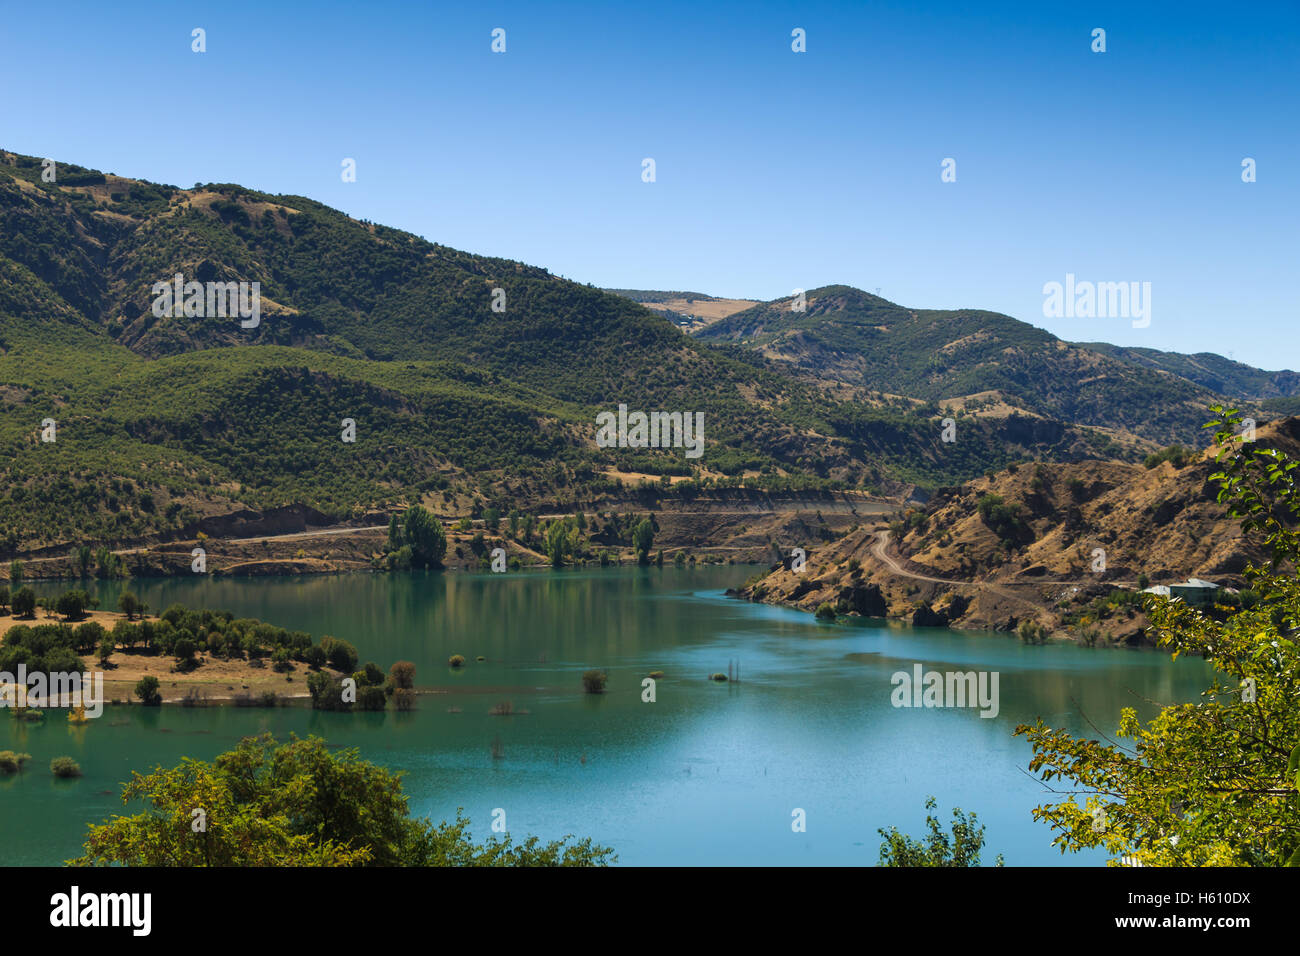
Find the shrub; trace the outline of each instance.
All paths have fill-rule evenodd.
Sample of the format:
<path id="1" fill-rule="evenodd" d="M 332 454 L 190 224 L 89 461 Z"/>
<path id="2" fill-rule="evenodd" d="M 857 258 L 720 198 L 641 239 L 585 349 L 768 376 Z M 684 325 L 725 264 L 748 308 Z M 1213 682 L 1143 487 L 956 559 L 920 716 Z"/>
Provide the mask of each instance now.
<path id="1" fill-rule="evenodd" d="M 720 672 L 716 672 L 710 675 L 709 679 L 716 682 L 727 682 L 729 679 L 726 674 Z"/>
<path id="2" fill-rule="evenodd" d="M 32 759 L 30 754 L 20 753 L 10 750 L 0 751 L 0 773 L 9 774 L 22 771 L 23 765 Z"/>
<path id="3" fill-rule="evenodd" d="M 965 815 L 958 807 L 953 809 L 952 837 L 942 831 L 939 820 L 930 813 L 937 804 L 932 795 L 926 801 L 928 835 L 920 840 L 901 833 L 893 827 L 876 831 L 884 838 L 880 848 L 880 865 L 887 867 L 975 867 L 980 865 L 980 853 L 985 841 L 983 826 L 978 825 L 976 814 Z M 995 859 L 995 866 L 1003 866 L 1003 859 L 1001 853 Z"/>
<path id="4" fill-rule="evenodd" d="M 157 677 L 152 675 L 146 675 L 139 680 L 135 686 L 134 693 L 146 706 L 159 706 L 162 702 L 162 697 L 159 691 L 159 681 Z"/>
<path id="5" fill-rule="evenodd" d="M 456 668 L 462 667 L 465 663 L 465 659 L 463 655 L 455 654 L 448 658 L 448 662 L 449 666 Z"/>
<path id="6" fill-rule="evenodd" d="M 582 680 L 585 692 L 592 694 L 603 693 L 607 682 L 607 676 L 605 672 L 598 670 L 588 670 L 583 673 Z"/>
<path id="7" fill-rule="evenodd" d="M 1029 529 L 1020 514 L 1022 508 L 1017 504 L 1006 503 L 1001 496 L 994 494 L 984 494 L 977 500 L 977 508 L 983 522 L 1005 544 L 1014 543 L 1027 537 L 1029 533 Z"/>
<path id="8" fill-rule="evenodd" d="M 324 651 L 331 667 L 345 673 L 351 673 L 356 669 L 359 658 L 356 648 L 348 642 L 326 635 L 321 638 L 320 646 Z"/>
<path id="9" fill-rule="evenodd" d="M 1176 469 L 1180 469 L 1186 464 L 1187 460 L 1195 454 L 1195 450 L 1176 444 L 1145 457 L 1144 464 L 1147 469 L 1152 469 L 1165 461 L 1171 462 Z"/>
<path id="10" fill-rule="evenodd" d="M 312 700 L 313 709 L 330 710 L 351 710 L 352 704 L 343 700 L 343 687 L 342 680 L 324 671 L 319 671 L 308 676 L 307 681 L 308 690 Z"/>
<path id="11" fill-rule="evenodd" d="M 397 661 L 390 667 L 390 677 L 396 689 L 413 689 L 416 666 L 410 661 Z"/>
<path id="12" fill-rule="evenodd" d="M 385 709 L 387 701 L 387 695 L 382 686 L 367 685 L 358 687 L 357 694 L 357 704 L 362 710 L 371 711 L 381 711 Z"/>
<path id="13" fill-rule="evenodd" d="M 82 776 L 82 772 L 80 767 L 74 759 L 66 756 L 54 758 L 50 764 L 50 769 L 54 776 L 60 778 L 74 778 Z"/>
<path id="14" fill-rule="evenodd" d="M 1018 625 L 1017 632 L 1022 641 L 1027 644 L 1045 644 L 1047 639 L 1047 631 L 1044 626 L 1033 620 L 1025 620 Z"/>
<path id="15" fill-rule="evenodd" d="M 834 620 L 837 616 L 834 606 L 827 602 L 823 602 L 816 610 L 815 615 L 816 619 L 821 620 Z"/>
<path id="16" fill-rule="evenodd" d="M 311 668 L 318 671 L 327 663 L 327 654 L 319 644 L 310 646 L 304 653 L 304 659 Z"/>

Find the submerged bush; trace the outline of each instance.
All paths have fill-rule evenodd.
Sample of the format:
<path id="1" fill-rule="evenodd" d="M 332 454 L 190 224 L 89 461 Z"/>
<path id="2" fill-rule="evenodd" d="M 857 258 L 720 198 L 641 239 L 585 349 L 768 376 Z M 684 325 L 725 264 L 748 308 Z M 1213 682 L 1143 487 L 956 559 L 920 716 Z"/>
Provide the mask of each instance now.
<path id="1" fill-rule="evenodd" d="M 71 757 L 64 756 L 54 758 L 50 764 L 50 769 L 54 776 L 60 778 L 73 778 L 82 776 L 82 772 L 78 763 Z"/>
<path id="2" fill-rule="evenodd" d="M 584 689 L 587 693 L 596 694 L 604 692 L 607 681 L 607 676 L 605 672 L 598 670 L 588 670 L 582 674 L 582 681 Z"/>
<path id="3" fill-rule="evenodd" d="M 0 751 L 0 773 L 9 774 L 21 771 L 25 763 L 31 759 L 31 755 L 24 753 L 18 753 L 11 750 Z"/>

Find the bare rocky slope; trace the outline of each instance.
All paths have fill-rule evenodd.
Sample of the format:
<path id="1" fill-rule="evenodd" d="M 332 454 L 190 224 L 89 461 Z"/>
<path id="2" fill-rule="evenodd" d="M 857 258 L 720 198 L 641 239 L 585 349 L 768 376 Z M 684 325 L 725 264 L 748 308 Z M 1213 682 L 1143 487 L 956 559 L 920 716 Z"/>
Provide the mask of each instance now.
<path id="1" fill-rule="evenodd" d="M 1264 556 L 1217 500 L 1214 452 L 1207 450 L 1150 467 L 1119 462 L 1021 464 L 953 488 L 941 489 L 924 507 L 900 512 L 890 524 L 865 524 L 827 545 L 789 543 L 808 551 L 807 567 L 799 573 L 786 561 L 739 593 L 751 599 L 814 610 L 827 603 L 841 613 L 902 618 L 914 624 L 1010 630 L 1029 619 L 1060 636 L 1087 639 L 1095 627 L 1097 640 L 1128 644 L 1149 642 L 1144 615 L 1134 593 L 1140 585 L 1173 583 L 1194 575 L 1232 588 L 1244 585 L 1243 569 Z M 1288 418 L 1259 429 L 1257 442 L 1300 459 L 1300 419 Z"/>

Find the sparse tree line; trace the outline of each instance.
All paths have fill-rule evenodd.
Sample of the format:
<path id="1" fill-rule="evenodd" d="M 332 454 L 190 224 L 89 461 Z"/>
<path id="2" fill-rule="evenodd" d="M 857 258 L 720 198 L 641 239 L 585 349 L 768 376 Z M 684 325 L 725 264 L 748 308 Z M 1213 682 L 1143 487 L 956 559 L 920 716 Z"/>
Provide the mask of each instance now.
<path id="1" fill-rule="evenodd" d="M 467 546 L 482 570 L 491 569 L 491 550 L 505 547 L 507 541 L 516 542 L 521 548 L 542 550 L 554 568 L 573 563 L 597 562 L 603 566 L 614 562 L 616 547 L 631 547 L 639 564 L 650 564 L 656 525 L 652 516 L 641 517 L 612 512 L 590 518 L 580 510 L 569 516 L 546 519 L 512 509 L 504 520 L 496 507 L 482 509 L 483 528 L 474 535 Z M 447 536 L 438 517 L 420 505 L 413 505 L 404 512 L 390 516 L 385 552 L 374 564 L 389 570 L 441 567 L 448 548 Z M 454 532 L 467 533 L 475 528 L 471 517 L 462 517 L 453 526 Z M 516 555 L 508 561 L 511 569 L 523 566 Z M 457 545 L 455 554 L 464 559 L 463 549 Z M 662 564 L 662 551 L 656 560 Z"/>

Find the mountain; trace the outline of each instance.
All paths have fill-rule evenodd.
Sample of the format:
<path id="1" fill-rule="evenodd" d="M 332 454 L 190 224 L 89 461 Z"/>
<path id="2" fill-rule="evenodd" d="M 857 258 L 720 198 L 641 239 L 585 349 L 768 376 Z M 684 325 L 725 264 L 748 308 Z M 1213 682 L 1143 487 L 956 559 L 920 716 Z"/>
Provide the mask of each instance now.
<path id="1" fill-rule="evenodd" d="M 0 500 L 0 553 L 15 554 L 85 542 L 121 543 L 177 534 L 214 515 L 301 506 L 336 521 L 388 511 L 418 499 L 448 515 L 478 513 L 484 506 L 553 508 L 629 497 L 640 476 L 689 476 L 692 481 L 660 486 L 652 494 L 687 496 L 735 484 L 772 490 L 853 488 L 895 494 L 947 484 L 1028 456 L 1067 459 L 1140 451 L 1070 422 L 1016 414 L 988 420 L 961 416 L 962 442 L 943 444 L 932 410 L 834 395 L 747 349 L 714 345 L 686 335 L 637 302 L 525 264 L 458 251 L 382 225 L 356 220 L 305 197 L 266 194 L 231 184 L 159 185 L 60 162 L 48 183 L 41 159 L 0 151 L 0 447 L 8 496 Z M 598 448 L 594 416 L 622 404 L 633 410 L 699 412 L 705 415 L 706 453 L 694 462 L 680 450 Z M 174 313 L 159 297 L 177 273 L 187 282 L 259 284 L 260 315 L 246 327 L 240 316 Z M 346 419 L 355 424 L 356 442 L 342 441 Z"/>
<path id="2" fill-rule="evenodd" d="M 1014 466 L 955 487 L 940 489 L 923 507 L 907 510 L 892 525 L 860 528 L 822 546 L 793 541 L 809 550 L 806 569 L 797 573 L 787 565 L 751 583 L 745 594 L 753 599 L 814 610 L 824 602 L 865 615 L 902 617 L 919 624 L 1010 629 L 1026 619 L 1075 635 L 1094 625 L 1110 638 L 1125 643 L 1150 642 L 1132 590 L 1140 585 L 1177 583 L 1193 576 L 1232 586 L 1242 586 L 1245 566 L 1266 560 L 1259 542 L 1246 537 L 1217 498 L 1215 451 L 1209 449 L 1180 456 L 1153 456 L 1148 465 L 1098 461 Z M 1300 457 L 1300 418 L 1286 418 L 1259 428 L 1258 445 L 1279 449 L 1294 460 Z"/>
<path id="3" fill-rule="evenodd" d="M 1300 384 L 1295 373 L 1265 373 L 1211 356 L 1188 356 L 1067 343 L 1036 327 L 998 313 L 976 310 L 932 310 L 907 308 L 849 286 L 830 286 L 806 292 L 803 311 L 794 311 L 798 301 L 792 297 L 766 302 L 724 318 L 698 331 L 700 340 L 739 344 L 821 383 L 933 402 L 979 414 L 1005 414 L 1010 410 L 1138 437 L 1164 445 L 1176 442 L 1203 443 L 1200 427 L 1207 407 L 1221 396 L 1237 399 L 1293 394 Z"/>
<path id="4" fill-rule="evenodd" d="M 1080 347 L 1090 349 L 1137 366 L 1174 374 L 1216 393 L 1241 399 L 1266 402 L 1300 396 L 1300 373 L 1288 370 L 1266 371 L 1243 364 L 1213 353 L 1182 354 L 1143 348 L 1123 347 L 1102 343 L 1077 343 Z"/>

